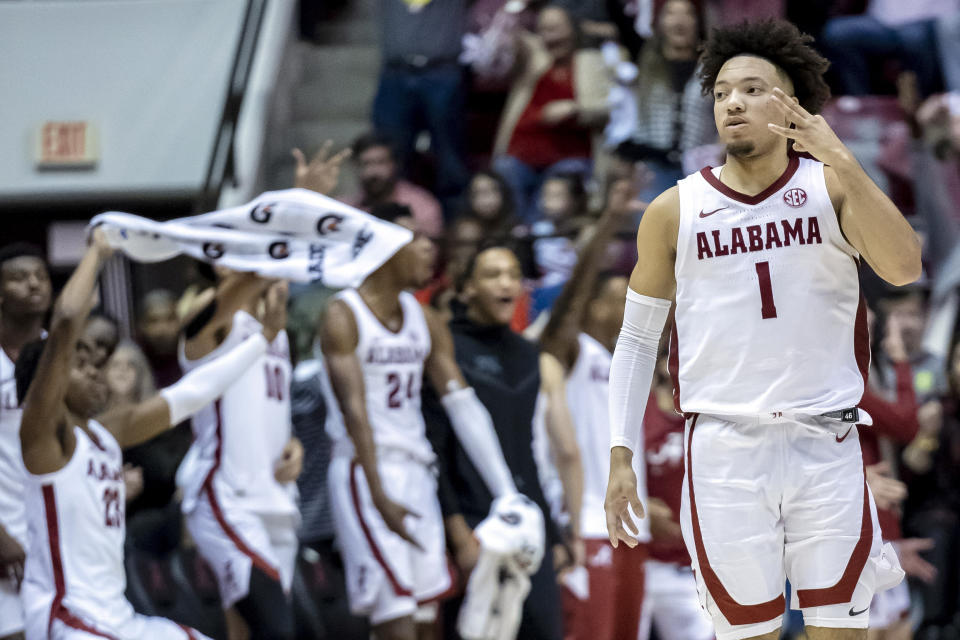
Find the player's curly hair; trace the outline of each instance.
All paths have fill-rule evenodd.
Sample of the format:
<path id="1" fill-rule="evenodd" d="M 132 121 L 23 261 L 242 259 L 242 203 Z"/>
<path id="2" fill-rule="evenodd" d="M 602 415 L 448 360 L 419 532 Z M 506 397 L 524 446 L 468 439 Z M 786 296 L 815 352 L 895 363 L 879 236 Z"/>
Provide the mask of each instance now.
<path id="1" fill-rule="evenodd" d="M 703 93 L 707 95 L 711 93 L 721 68 L 726 61 L 739 55 L 752 55 L 766 59 L 782 70 L 791 79 L 799 104 L 812 114 L 817 114 L 830 96 L 830 90 L 823 76 L 830 63 L 812 47 L 813 37 L 802 33 L 792 23 L 782 20 L 771 19 L 754 22 L 745 21 L 738 24 L 713 29 L 701 55 L 699 76 Z"/>

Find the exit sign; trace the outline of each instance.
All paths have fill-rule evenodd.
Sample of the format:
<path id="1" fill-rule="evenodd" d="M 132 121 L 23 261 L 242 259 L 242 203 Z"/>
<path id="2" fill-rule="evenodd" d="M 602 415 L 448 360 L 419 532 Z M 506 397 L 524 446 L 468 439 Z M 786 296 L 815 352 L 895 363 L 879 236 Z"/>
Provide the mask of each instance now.
<path id="1" fill-rule="evenodd" d="M 98 142 L 95 128 L 87 121 L 46 121 L 38 128 L 35 152 L 36 168 L 41 169 L 78 169 L 95 167 L 99 158 Z"/>

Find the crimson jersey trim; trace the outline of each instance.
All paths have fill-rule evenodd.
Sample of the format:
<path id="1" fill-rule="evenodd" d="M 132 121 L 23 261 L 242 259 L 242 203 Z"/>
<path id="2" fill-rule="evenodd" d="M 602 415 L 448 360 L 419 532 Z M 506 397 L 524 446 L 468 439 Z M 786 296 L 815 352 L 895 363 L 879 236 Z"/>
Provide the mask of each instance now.
<path id="1" fill-rule="evenodd" d="M 729 198 L 748 205 L 755 205 L 761 203 L 786 185 L 796 172 L 799 167 L 799 155 L 791 153 L 788 160 L 788 165 L 780 177 L 765 189 L 756 195 L 748 195 L 733 189 L 720 181 L 714 174 L 710 166 L 702 168 L 700 172 L 704 179 L 715 189 Z"/>

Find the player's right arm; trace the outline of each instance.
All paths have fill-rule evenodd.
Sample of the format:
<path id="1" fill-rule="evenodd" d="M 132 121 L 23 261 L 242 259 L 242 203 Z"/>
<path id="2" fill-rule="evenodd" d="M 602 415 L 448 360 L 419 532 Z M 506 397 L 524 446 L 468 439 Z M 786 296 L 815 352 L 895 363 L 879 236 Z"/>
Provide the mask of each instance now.
<path id="1" fill-rule="evenodd" d="M 623 324 L 611 364 L 609 384 L 609 407 L 611 434 L 610 473 L 604 507 L 610 541 L 616 547 L 620 539 L 632 547 L 638 543 L 627 531 L 636 536 L 637 530 L 630 515 L 631 506 L 637 517 L 643 517 L 644 511 L 637 492 L 637 479 L 632 467 L 633 452 L 640 452 L 640 425 L 643 418 L 656 364 L 659 341 L 675 294 L 676 284 L 674 271 L 680 211 L 678 187 L 673 187 L 656 198 L 646 211 L 640 223 L 637 234 L 638 259 L 630 279 Z"/>
<path id="2" fill-rule="evenodd" d="M 380 480 L 377 464 L 376 449 L 366 409 L 366 393 L 361 363 L 356 354 L 359 336 L 355 318 L 348 306 L 340 300 L 334 300 L 327 309 L 320 331 L 321 346 L 334 394 L 342 414 L 347 432 L 354 446 L 357 460 L 363 470 L 373 502 L 391 531 L 419 548 L 419 544 L 406 530 L 403 520 L 408 515 L 420 517 L 389 498 L 384 490 Z"/>
<path id="3" fill-rule="evenodd" d="M 55 303 L 49 334 L 34 376 L 24 400 L 20 432 L 23 459 L 27 470 L 34 474 L 43 474 L 57 471 L 65 465 L 68 459 L 57 433 L 64 418 L 64 405 L 74 357 L 79 357 L 85 366 L 100 366 L 90 360 L 94 355 L 77 342 L 92 307 L 94 291 L 101 268 L 113 252 L 101 230 L 96 229 L 92 236 L 92 242 Z"/>
<path id="4" fill-rule="evenodd" d="M 570 278 L 564 286 L 552 309 L 550 318 L 540 338 L 542 349 L 556 358 L 568 372 L 572 368 L 579 354 L 579 345 L 578 338 L 591 294 L 595 286 L 603 255 L 616 228 L 622 221 L 622 217 L 612 210 L 607 210 L 601 217 L 594 230 L 593 235 L 582 250 Z"/>
<path id="5" fill-rule="evenodd" d="M 215 350 L 223 341 L 231 330 L 234 314 L 239 310 L 246 310 L 252 313 L 256 302 L 272 284 L 276 284 L 277 280 L 262 277 L 252 272 L 237 272 L 227 275 L 217 288 L 213 301 L 196 314 L 186 325 L 185 355 L 190 360 L 198 360 Z M 272 336 L 266 335 L 268 342 L 272 340 Z"/>

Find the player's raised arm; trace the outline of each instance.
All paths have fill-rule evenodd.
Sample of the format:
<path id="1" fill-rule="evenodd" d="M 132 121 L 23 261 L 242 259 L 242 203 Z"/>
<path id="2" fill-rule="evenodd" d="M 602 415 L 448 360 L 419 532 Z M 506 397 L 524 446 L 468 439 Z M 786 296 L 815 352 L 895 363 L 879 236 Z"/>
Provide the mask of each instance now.
<path id="1" fill-rule="evenodd" d="M 676 284 L 674 272 L 679 220 L 679 189 L 674 187 L 657 197 L 644 214 L 637 232 L 638 260 L 630 279 L 625 307 L 623 324 L 612 359 L 609 380 L 609 412 L 611 424 L 611 462 L 605 506 L 608 531 L 611 543 L 616 547 L 620 539 L 632 547 L 638 542 L 626 532 L 637 533 L 629 513 L 630 506 L 639 518 L 643 516 L 643 508 L 637 492 L 637 480 L 632 467 L 632 455 L 639 450 L 639 427 L 643 418 L 656 364 L 659 342 L 675 293 Z"/>
<path id="2" fill-rule="evenodd" d="M 243 374 L 266 352 L 267 343 L 262 333 L 252 335 L 223 355 L 188 372 L 177 382 L 161 390 L 154 396 L 135 405 L 110 411 L 98 418 L 98 422 L 112 432 L 122 449 L 135 446 L 156 436 L 189 417 L 221 396 L 233 382 Z"/>
<path id="3" fill-rule="evenodd" d="M 837 211 L 844 235 L 879 276 L 891 284 L 901 286 L 915 281 L 921 275 L 921 251 L 918 237 L 897 207 L 866 173 L 848 148 L 840 140 L 821 115 L 812 115 L 780 89 L 774 88 L 771 98 L 794 128 L 788 128 L 771 123 L 767 126 L 775 133 L 794 140 L 794 150 L 809 153 L 826 165 L 824 171 L 829 193 Z"/>
<path id="4" fill-rule="evenodd" d="M 593 235 L 581 251 L 570 278 L 564 286 L 552 309 L 550 318 L 540 338 L 540 342 L 544 351 L 551 354 L 569 371 L 578 356 L 579 345 L 578 338 L 593 290 L 595 286 L 602 258 L 612 235 L 630 212 L 629 203 L 610 202 L 596 225 Z M 611 188 L 612 194 L 617 189 Z"/>
<path id="5" fill-rule="evenodd" d="M 58 470 L 68 461 L 56 435 L 64 409 L 64 404 L 71 372 L 71 361 L 75 356 L 81 360 L 81 366 L 97 367 L 101 364 L 93 361 L 95 354 L 83 345 L 76 344 L 91 309 L 94 291 L 101 268 L 113 252 L 100 229 L 93 231 L 91 243 L 78 266 L 71 276 L 55 304 L 48 338 L 24 402 L 20 433 L 23 458 L 27 469 L 34 474 L 50 473 Z"/>
<path id="6" fill-rule="evenodd" d="M 214 299 L 185 324 L 185 355 L 190 360 L 198 360 L 210 353 L 219 346 L 231 328 L 234 314 L 239 310 L 246 310 L 253 315 L 256 303 L 268 288 L 278 280 L 261 277 L 251 272 L 231 272 L 218 283 Z M 267 334 L 268 342 L 273 337 Z"/>
<path id="7" fill-rule="evenodd" d="M 340 300 L 334 300 L 328 308 L 320 329 L 321 347 L 327 367 L 332 388 L 343 416 L 345 428 L 354 446 L 357 460 L 364 472 L 373 502 L 390 530 L 419 548 L 419 544 L 407 531 L 403 522 L 405 516 L 415 514 L 399 504 L 392 501 L 383 489 L 377 465 L 376 448 L 367 412 L 365 386 L 362 367 L 356 353 L 359 340 L 359 334 L 355 318 L 347 304 Z"/>
<path id="8" fill-rule="evenodd" d="M 425 363 L 425 373 L 440 399 L 459 442 L 480 474 L 494 498 L 518 491 L 506 463 L 489 413 L 477 397 L 473 388 L 468 386 L 455 360 L 453 340 L 449 329 L 431 308 L 424 307 L 423 311 L 429 328 L 431 341 L 431 352 Z"/>

